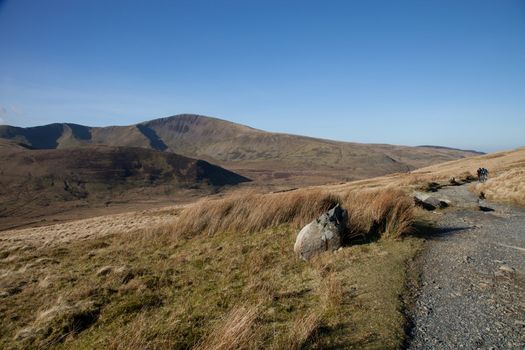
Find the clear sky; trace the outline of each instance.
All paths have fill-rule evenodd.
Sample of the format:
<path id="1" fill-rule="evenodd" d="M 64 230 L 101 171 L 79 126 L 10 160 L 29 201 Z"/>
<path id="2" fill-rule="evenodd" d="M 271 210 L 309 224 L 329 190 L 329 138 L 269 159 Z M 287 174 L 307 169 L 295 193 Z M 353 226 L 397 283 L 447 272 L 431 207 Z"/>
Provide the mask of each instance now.
<path id="1" fill-rule="evenodd" d="M 214 116 L 262 129 L 349 141 L 413 145 L 432 144 L 489 151 L 525 146 L 525 0 L 497 0 L 338 1 L 280 0 L 183 1 L 51 0 L 0 0 L 0 122 L 20 126 L 31 126 L 57 122 L 71 122 L 93 126 L 122 125 L 182 113 L 193 113 Z"/>

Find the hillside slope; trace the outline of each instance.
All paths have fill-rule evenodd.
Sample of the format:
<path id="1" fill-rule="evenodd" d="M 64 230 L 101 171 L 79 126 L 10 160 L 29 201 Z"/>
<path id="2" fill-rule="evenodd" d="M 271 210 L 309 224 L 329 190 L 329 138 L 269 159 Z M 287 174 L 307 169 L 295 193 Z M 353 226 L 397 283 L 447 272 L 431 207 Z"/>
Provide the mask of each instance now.
<path id="1" fill-rule="evenodd" d="M 28 146 L 24 144 L 12 140 L 4 139 L 0 139 L 0 150 L 21 150 L 28 149 Z"/>
<path id="2" fill-rule="evenodd" d="M 470 156 L 477 153 L 466 151 L 426 147 L 412 147 L 375 144 L 350 143 L 286 134 L 267 132 L 213 118 L 190 115 L 182 115 L 173 117 L 154 120 L 146 123 L 148 127 L 154 130 L 165 143 L 170 150 L 184 154 L 215 160 L 219 163 L 253 178 L 260 178 L 266 182 L 276 181 L 298 183 L 299 185 L 365 178 L 397 172 L 401 172 L 437 163 Z"/>
<path id="3" fill-rule="evenodd" d="M 219 119 L 195 115 L 178 115 L 172 117 L 157 119 L 131 126 L 89 127 L 72 124 L 58 124 L 29 128 L 20 128 L 0 125 L 0 138 L 13 139 L 27 144 L 35 148 L 67 148 L 93 144 L 116 146 L 132 146 L 174 152 L 185 156 L 207 160 L 236 171 L 246 176 L 268 183 L 276 182 L 283 183 L 309 184 L 365 178 L 396 172 L 405 172 L 412 169 L 479 154 L 476 152 L 429 146 L 415 147 L 341 142 L 287 134 L 266 132 Z"/>
<path id="4" fill-rule="evenodd" d="M 508 203 L 525 207 L 525 146 L 514 150 L 502 151 L 447 162 L 419 169 L 409 173 L 400 173 L 340 184 L 334 184 L 318 187 L 336 192 L 367 188 L 378 188 L 388 186 L 400 188 L 420 189 L 427 188 L 429 183 L 436 183 L 440 186 L 452 185 L 450 181 L 453 178 L 460 182 L 468 178 L 475 179 L 477 169 L 483 167 L 489 169 L 489 180 L 483 183 L 475 181 L 470 185 L 469 189 L 479 195 L 482 191 L 487 199 L 503 203 Z"/>
<path id="5" fill-rule="evenodd" d="M 3 219 L 20 220 L 19 216 L 37 214 L 43 210 L 60 211 L 67 207 L 97 205 L 115 201 L 131 201 L 135 199 L 145 199 L 168 195 L 174 198 L 187 193 L 208 194 L 218 187 L 238 184 L 249 180 L 242 176 L 202 160 L 192 159 L 172 153 L 139 148 L 123 147 L 93 146 L 82 148 L 43 150 L 31 150 L 20 147 L 0 147 L 0 157 L 2 164 L 0 171 L 0 224 Z"/>

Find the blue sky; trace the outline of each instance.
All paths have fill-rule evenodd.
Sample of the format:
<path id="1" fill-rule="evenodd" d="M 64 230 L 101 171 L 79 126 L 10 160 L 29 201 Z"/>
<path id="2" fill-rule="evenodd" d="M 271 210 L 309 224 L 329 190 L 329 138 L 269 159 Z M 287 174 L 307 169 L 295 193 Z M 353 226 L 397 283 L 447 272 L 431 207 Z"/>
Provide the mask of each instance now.
<path id="1" fill-rule="evenodd" d="M 525 146 L 525 2 L 520 0 L 353 1 L 191 0 L 186 1 L 0 0 L 0 120 L 9 125 L 30 126 L 56 122 L 71 122 L 94 126 L 121 125 L 182 113 L 195 113 L 218 117 L 262 129 L 349 141 L 413 145 L 432 144 L 489 151 Z"/>

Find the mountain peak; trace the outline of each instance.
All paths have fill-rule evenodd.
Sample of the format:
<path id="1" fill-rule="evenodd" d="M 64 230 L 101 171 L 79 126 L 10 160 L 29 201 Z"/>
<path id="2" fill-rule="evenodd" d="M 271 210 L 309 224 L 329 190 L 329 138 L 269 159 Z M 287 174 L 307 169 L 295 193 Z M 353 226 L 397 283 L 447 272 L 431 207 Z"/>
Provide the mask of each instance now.
<path id="1" fill-rule="evenodd" d="M 264 132 L 262 131 L 245 125 L 214 117 L 196 114 L 191 114 L 185 113 L 151 120 L 140 123 L 148 126 L 171 125 L 185 125 L 189 127 L 193 126 L 197 126 L 201 128 L 211 127 L 218 128 L 234 128 L 238 131 L 244 130 L 245 131 L 251 131 Z"/>

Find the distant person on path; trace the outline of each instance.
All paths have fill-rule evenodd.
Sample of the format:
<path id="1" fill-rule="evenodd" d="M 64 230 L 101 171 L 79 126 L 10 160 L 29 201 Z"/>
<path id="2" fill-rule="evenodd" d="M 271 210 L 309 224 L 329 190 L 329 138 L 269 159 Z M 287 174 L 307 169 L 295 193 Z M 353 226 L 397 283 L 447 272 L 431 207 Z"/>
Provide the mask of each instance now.
<path id="1" fill-rule="evenodd" d="M 485 182 L 488 180 L 488 176 L 489 172 L 488 169 L 484 168 L 480 168 L 477 170 L 478 180 L 480 182 Z"/>

